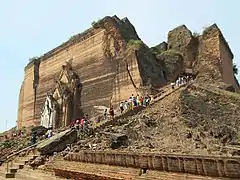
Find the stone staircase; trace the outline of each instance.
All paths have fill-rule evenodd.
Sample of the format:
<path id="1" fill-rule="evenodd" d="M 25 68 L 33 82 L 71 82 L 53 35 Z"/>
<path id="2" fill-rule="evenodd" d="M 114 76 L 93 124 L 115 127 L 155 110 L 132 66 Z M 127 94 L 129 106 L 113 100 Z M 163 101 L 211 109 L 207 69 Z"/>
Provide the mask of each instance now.
<path id="1" fill-rule="evenodd" d="M 24 168 L 28 163 L 32 161 L 37 157 L 39 156 L 37 155 L 35 155 L 31 154 L 33 155 L 28 155 L 24 157 L 17 157 L 10 161 L 5 163 L 0 166 L 0 178 L 15 178 L 15 176 L 18 171 L 19 170 Z"/>
<path id="2" fill-rule="evenodd" d="M 15 179 L 30 180 L 56 180 L 65 179 L 67 178 L 56 177 L 55 174 L 49 171 L 47 171 L 39 169 L 34 170 L 27 167 L 23 169 L 16 173 L 15 178 Z"/>
<path id="3" fill-rule="evenodd" d="M 139 106 L 135 108 L 136 109 L 126 111 L 121 114 L 118 110 L 115 116 L 114 120 L 109 120 L 103 121 L 99 123 L 93 125 L 93 129 L 98 129 L 103 128 L 108 125 L 113 124 L 117 119 L 124 118 L 131 116 L 132 116 L 145 109 L 145 107 L 141 106 Z M 161 88 L 161 92 L 155 95 L 151 101 L 150 104 L 150 106 L 159 101 L 163 99 L 173 93 L 180 89 L 184 88 L 185 87 L 191 83 L 193 82 L 191 81 L 186 84 L 180 86 L 173 89 L 172 89 L 170 85 L 164 86 L 166 87 Z"/>
<path id="4" fill-rule="evenodd" d="M 56 175 L 54 174 L 49 171 L 46 172 L 46 171 L 39 169 L 33 170 L 28 164 L 28 163 L 33 161 L 34 159 L 38 157 L 38 155 L 35 155 L 31 154 L 24 157 L 17 157 L 12 161 L 9 163 L 9 167 L 7 168 L 7 163 L 5 163 L 1 166 L 0 167 L 0 180 L 7 179 L 27 180 L 55 180 L 62 179 L 62 178 L 54 176 Z"/>

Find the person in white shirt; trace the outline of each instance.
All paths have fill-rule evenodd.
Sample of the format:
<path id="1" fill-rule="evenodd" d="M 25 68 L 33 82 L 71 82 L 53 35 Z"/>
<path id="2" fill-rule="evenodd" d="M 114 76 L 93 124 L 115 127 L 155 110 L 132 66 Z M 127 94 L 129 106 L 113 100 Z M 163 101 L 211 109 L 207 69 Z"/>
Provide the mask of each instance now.
<path id="1" fill-rule="evenodd" d="M 169 85 L 171 85 L 172 89 L 174 89 L 175 83 L 173 82 Z"/>
<path id="2" fill-rule="evenodd" d="M 120 107 L 121 115 L 124 110 L 124 103 L 122 101 L 119 106 Z"/>

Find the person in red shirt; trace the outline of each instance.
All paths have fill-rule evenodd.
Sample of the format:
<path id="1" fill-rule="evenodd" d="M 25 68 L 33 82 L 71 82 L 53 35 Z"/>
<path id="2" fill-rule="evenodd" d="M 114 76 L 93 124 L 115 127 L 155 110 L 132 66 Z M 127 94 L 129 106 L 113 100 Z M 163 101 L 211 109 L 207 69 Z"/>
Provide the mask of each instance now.
<path id="1" fill-rule="evenodd" d="M 80 124 L 81 128 L 83 128 L 85 121 L 85 117 L 84 117 L 80 120 Z"/>
<path id="2" fill-rule="evenodd" d="M 70 126 L 70 128 L 74 127 L 76 120 L 75 120 L 71 122 L 69 126 Z"/>

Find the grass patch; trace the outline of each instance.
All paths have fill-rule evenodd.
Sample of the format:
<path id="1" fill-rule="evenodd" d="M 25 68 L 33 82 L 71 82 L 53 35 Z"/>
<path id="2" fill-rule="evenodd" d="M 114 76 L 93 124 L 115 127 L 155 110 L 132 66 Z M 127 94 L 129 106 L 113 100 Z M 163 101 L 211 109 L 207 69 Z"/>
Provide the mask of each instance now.
<path id="1" fill-rule="evenodd" d="M 75 35 L 71 36 L 70 36 L 68 40 L 69 40 L 69 41 L 74 39 Z"/>
<path id="2" fill-rule="evenodd" d="M 194 36 L 192 37 L 198 38 L 200 35 L 200 33 L 196 32 L 195 31 L 192 35 Z"/>
<path id="3" fill-rule="evenodd" d="M 238 75 L 238 73 L 239 71 L 237 66 L 234 62 L 233 67 L 233 69 L 234 75 Z"/>
<path id="4" fill-rule="evenodd" d="M 36 60 L 40 58 L 41 57 L 35 56 L 30 58 L 29 57 L 29 62 L 35 61 Z"/>
<path id="5" fill-rule="evenodd" d="M 140 40 L 129 40 L 127 46 L 129 47 L 133 47 L 135 49 L 140 49 L 142 45 L 143 47 L 144 43 Z"/>
<path id="6" fill-rule="evenodd" d="M 171 49 L 168 50 L 163 52 L 159 55 L 169 56 L 174 55 L 178 55 L 182 56 L 182 55 L 179 51 Z"/>

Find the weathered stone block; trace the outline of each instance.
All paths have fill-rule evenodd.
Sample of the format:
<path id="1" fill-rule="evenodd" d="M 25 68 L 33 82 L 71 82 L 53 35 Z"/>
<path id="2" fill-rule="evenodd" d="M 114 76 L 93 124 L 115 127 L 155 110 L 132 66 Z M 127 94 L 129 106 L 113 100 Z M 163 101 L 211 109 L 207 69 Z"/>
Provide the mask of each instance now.
<path id="1" fill-rule="evenodd" d="M 154 162 L 153 163 L 153 167 L 154 169 L 162 171 L 163 169 L 162 161 L 162 157 L 158 155 L 156 155 L 153 160 Z"/>
<path id="2" fill-rule="evenodd" d="M 111 165 L 115 164 L 114 163 L 114 155 L 111 153 L 105 153 L 106 164 Z"/>
<path id="3" fill-rule="evenodd" d="M 148 167 L 149 169 L 153 169 L 153 166 L 154 156 L 150 154 L 148 156 Z"/>
<path id="4" fill-rule="evenodd" d="M 197 173 L 197 169 L 196 162 L 194 158 L 184 158 L 184 170 L 186 173 L 190 173 L 195 174 Z"/>
<path id="5" fill-rule="evenodd" d="M 166 156 L 162 156 L 162 161 L 163 169 L 164 171 L 168 171 L 168 166 L 167 157 Z"/>
<path id="6" fill-rule="evenodd" d="M 224 166 L 224 160 L 218 160 L 217 163 L 218 171 L 218 175 L 219 177 L 223 177 L 227 175 L 225 175 Z"/>
<path id="7" fill-rule="evenodd" d="M 197 45 L 198 45 L 195 38 L 192 35 L 191 31 L 184 25 L 180 26 L 179 26 L 172 30 L 168 32 L 168 50 L 173 49 L 178 51 L 182 53 L 184 58 L 184 63 L 185 67 L 191 67 L 192 65 L 192 63 L 195 59 L 197 49 Z"/>
<path id="8" fill-rule="evenodd" d="M 141 155 L 140 158 L 140 167 L 143 168 L 148 168 L 148 155 Z"/>
<path id="9" fill-rule="evenodd" d="M 225 163 L 225 173 L 227 177 L 236 178 L 240 178 L 240 163 L 238 161 L 232 160 L 227 160 Z"/>
<path id="10" fill-rule="evenodd" d="M 93 156 L 91 152 L 87 152 L 89 153 L 86 153 L 86 162 L 91 163 L 93 163 Z"/>
<path id="11" fill-rule="evenodd" d="M 123 165 L 122 160 L 122 154 L 120 153 L 116 153 L 115 156 L 115 165 L 120 166 L 122 166 Z"/>
<path id="12" fill-rule="evenodd" d="M 211 159 L 204 159 L 203 162 L 203 167 L 206 175 L 211 176 L 218 176 L 218 171 L 217 162 L 215 160 Z"/>
<path id="13" fill-rule="evenodd" d="M 101 164 L 102 162 L 102 152 L 96 152 L 96 163 L 97 163 Z"/>
<path id="14" fill-rule="evenodd" d="M 166 158 L 168 159 L 168 170 L 174 172 L 180 172 L 179 165 L 179 161 L 177 157 L 170 157 Z"/>
<path id="15" fill-rule="evenodd" d="M 62 132 L 46 140 L 45 140 L 41 143 L 36 146 L 37 150 L 42 154 L 52 154 L 54 152 L 58 152 L 64 150 L 67 146 L 67 145 L 72 143 L 76 141 L 77 137 L 77 132 L 78 131 L 69 129 L 67 130 Z"/>
<path id="16" fill-rule="evenodd" d="M 126 155 L 126 163 L 128 167 L 135 167 L 135 164 L 134 155 L 130 153 Z"/>
<path id="17" fill-rule="evenodd" d="M 157 55 L 157 54 L 161 54 L 163 52 L 167 50 L 168 45 L 165 41 L 156 46 L 151 48 L 152 52 Z"/>
<path id="18" fill-rule="evenodd" d="M 196 159 L 197 173 L 200 175 L 205 175 L 204 167 L 203 166 L 203 159 L 197 158 Z"/>
<path id="19" fill-rule="evenodd" d="M 110 136 L 110 146 L 112 149 L 116 149 L 122 146 L 123 145 L 128 145 L 128 138 L 126 134 L 116 133 L 111 133 Z"/>
<path id="20" fill-rule="evenodd" d="M 171 82 L 176 80 L 184 71 L 184 60 L 181 54 L 175 50 L 168 50 L 158 55 L 157 56 L 158 62 L 164 66 L 165 73 L 164 73 L 167 80 L 167 81 Z"/>
<path id="21" fill-rule="evenodd" d="M 85 151 L 80 151 L 79 154 L 79 160 L 82 162 L 86 161 L 85 160 Z"/>

